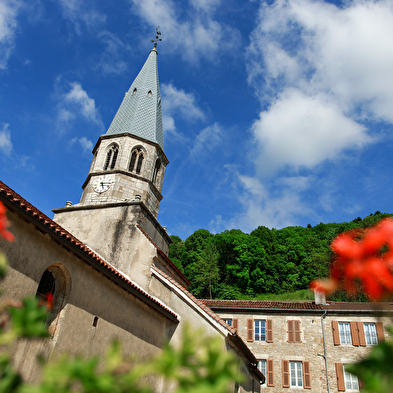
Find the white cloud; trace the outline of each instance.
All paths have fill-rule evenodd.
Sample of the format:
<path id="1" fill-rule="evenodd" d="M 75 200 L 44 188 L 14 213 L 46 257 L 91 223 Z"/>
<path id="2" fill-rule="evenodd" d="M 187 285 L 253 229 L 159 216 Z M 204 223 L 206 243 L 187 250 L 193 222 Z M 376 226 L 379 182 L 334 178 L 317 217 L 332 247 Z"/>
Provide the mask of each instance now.
<path id="1" fill-rule="evenodd" d="M 220 1 L 210 0 L 195 0 L 191 1 L 191 5 L 195 7 L 187 16 L 185 20 L 181 18 L 181 11 L 184 7 L 182 3 L 171 0 L 130 0 L 133 5 L 133 11 L 147 21 L 152 27 L 159 26 L 165 35 L 166 48 L 171 48 L 171 50 L 181 54 L 184 59 L 194 62 L 198 60 L 200 56 L 216 60 L 218 51 L 226 51 L 232 49 L 237 46 L 240 40 L 240 35 L 238 31 L 227 25 L 218 23 L 214 18 L 213 12 Z"/>
<path id="2" fill-rule="evenodd" d="M 72 147 L 75 143 L 75 142 L 79 142 L 79 143 L 83 150 L 83 154 L 90 152 L 93 148 L 93 144 L 91 140 L 90 140 L 85 137 L 80 137 L 82 138 L 73 137 L 69 142 Z"/>
<path id="3" fill-rule="evenodd" d="M 17 15 L 20 7 L 22 3 L 16 0 L 0 0 L 0 69 L 5 69 L 7 66 L 7 62 L 10 55 L 14 47 L 15 34 L 18 28 Z"/>
<path id="4" fill-rule="evenodd" d="M 217 8 L 220 5 L 221 1 L 222 0 L 192 0 L 190 1 L 194 8 L 197 9 L 203 10 L 208 12 L 212 10 Z"/>
<path id="5" fill-rule="evenodd" d="M 79 138 L 79 142 L 83 149 L 84 154 L 86 152 L 92 151 L 91 150 L 93 149 L 93 145 L 92 141 L 87 139 L 86 137 L 81 137 L 83 138 Z"/>
<path id="6" fill-rule="evenodd" d="M 5 155 L 9 156 L 12 150 L 11 134 L 9 128 L 8 130 L 9 124 L 5 123 L 4 122 L 1 130 L 0 128 L 0 148 Z"/>
<path id="7" fill-rule="evenodd" d="M 273 102 L 268 108 L 260 113 L 260 118 L 255 123 L 253 129 L 262 151 L 257 164 L 266 166 L 271 161 L 273 170 L 286 165 L 297 167 L 302 165 L 311 168 L 326 159 L 333 159 L 349 148 L 361 147 L 372 141 L 362 123 L 363 119 L 393 122 L 393 47 L 390 39 L 393 35 L 393 2 L 386 0 L 356 0 L 345 3 L 342 8 L 319 0 L 278 0 L 269 6 L 265 3 L 261 6 L 257 28 L 253 31 L 248 52 L 248 68 L 249 80 L 263 103 Z"/>
<path id="8" fill-rule="evenodd" d="M 80 83 L 74 82 L 70 84 L 71 90 L 64 95 L 64 102 L 78 107 L 83 116 L 87 119 L 98 124 L 101 124 L 101 119 L 98 111 L 95 105 L 95 100 L 89 97 L 86 91 L 82 87 Z"/>
<path id="9" fill-rule="evenodd" d="M 222 131 L 221 127 L 216 123 L 212 125 L 207 127 L 200 132 L 195 139 L 194 145 L 190 152 L 190 157 L 194 158 L 208 151 L 210 152 L 214 150 L 221 141 Z"/>
<path id="10" fill-rule="evenodd" d="M 66 127 L 73 121 L 77 120 L 78 117 L 82 118 L 89 122 L 98 125 L 102 130 L 104 127 L 99 112 L 95 104 L 95 100 L 89 96 L 80 83 L 76 82 L 72 82 L 70 83 L 62 81 L 62 77 L 58 77 L 55 84 L 57 100 L 58 100 L 57 109 L 57 115 L 58 125 L 62 128 Z"/>
<path id="11" fill-rule="evenodd" d="M 181 139 L 181 135 L 176 131 L 175 118 L 180 118 L 187 121 L 204 120 L 205 116 L 202 110 L 197 105 L 195 96 L 191 93 L 186 93 L 183 89 L 178 89 L 171 84 L 162 84 L 161 87 L 162 103 L 163 123 L 164 131 L 169 132 L 173 135 Z"/>
<path id="12" fill-rule="evenodd" d="M 59 3 L 62 9 L 64 18 L 68 19 L 69 21 L 73 23 L 76 32 L 80 35 L 82 34 L 82 28 L 85 27 L 89 30 L 95 29 L 103 24 L 106 20 L 106 16 L 94 9 L 94 4 L 93 2 L 77 0 L 59 0 Z"/>
<path id="13" fill-rule="evenodd" d="M 314 215 L 313 210 L 306 204 L 302 200 L 302 193 L 306 191 L 312 184 L 312 179 L 307 177 L 302 176 L 278 179 L 278 183 L 268 186 L 261 182 L 259 178 L 240 175 L 236 170 L 233 174 L 235 180 L 234 191 L 243 207 L 243 212 L 236 215 L 228 222 L 226 223 L 228 228 L 239 228 L 244 231 L 248 232 L 262 225 L 272 228 L 280 228 L 295 224 L 300 216 Z M 210 222 L 211 226 L 214 227 L 214 222 Z"/>
<path id="14" fill-rule="evenodd" d="M 313 96 L 308 96 L 296 89 L 287 89 L 277 99 L 268 110 L 261 112 L 260 117 L 253 125 L 253 132 L 259 148 L 260 153 L 256 161 L 258 173 L 270 173 L 284 165 L 288 165 L 297 169 L 302 166 L 312 168 L 327 159 L 335 159 L 344 149 L 353 148 L 359 148 L 370 142 L 371 138 L 367 136 L 365 127 L 344 115 L 340 107 L 332 101 L 330 97 L 320 94 Z"/>
<path id="15" fill-rule="evenodd" d="M 103 32 L 99 34 L 99 39 L 100 38 L 105 47 L 100 60 L 97 66 L 104 74 L 121 74 L 126 70 L 127 66 L 126 62 L 122 58 L 124 51 L 129 49 L 129 46 L 125 44 L 122 40 L 112 33 L 107 31 L 103 31 Z"/>

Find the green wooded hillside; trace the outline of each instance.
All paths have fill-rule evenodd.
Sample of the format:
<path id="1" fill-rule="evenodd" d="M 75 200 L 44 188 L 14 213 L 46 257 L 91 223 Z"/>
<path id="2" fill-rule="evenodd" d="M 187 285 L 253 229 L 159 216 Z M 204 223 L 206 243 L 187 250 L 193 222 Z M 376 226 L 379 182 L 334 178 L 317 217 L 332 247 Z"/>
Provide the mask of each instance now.
<path id="1" fill-rule="evenodd" d="M 288 227 L 278 230 L 260 226 L 249 234 L 236 229 L 228 230 L 218 234 L 211 234 L 207 229 L 198 229 L 184 241 L 177 236 L 171 236 L 173 243 L 170 247 L 169 256 L 176 265 L 192 283 L 190 290 L 196 296 L 200 298 L 235 299 L 265 299 L 267 294 L 280 294 L 307 289 L 310 282 L 317 278 L 328 276 L 331 253 L 329 245 L 333 238 L 339 233 L 355 228 L 362 228 L 372 226 L 382 218 L 393 215 L 377 211 L 363 219 L 359 217 L 350 222 L 325 224 L 321 223 L 313 227 L 309 223 L 308 227 Z M 336 300 L 347 300 L 343 294 L 336 294 Z M 357 300 L 363 300 L 360 296 Z"/>

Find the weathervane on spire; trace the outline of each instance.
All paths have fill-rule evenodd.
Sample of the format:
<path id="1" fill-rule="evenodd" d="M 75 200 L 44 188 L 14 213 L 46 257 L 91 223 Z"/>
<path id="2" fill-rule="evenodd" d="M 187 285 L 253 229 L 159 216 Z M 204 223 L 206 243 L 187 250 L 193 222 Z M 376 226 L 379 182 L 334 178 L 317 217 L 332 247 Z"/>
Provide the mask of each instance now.
<path id="1" fill-rule="evenodd" d="M 157 46 L 158 41 L 162 41 L 162 39 L 158 37 L 161 35 L 161 32 L 159 31 L 160 27 L 159 25 L 156 29 L 156 36 L 154 40 L 151 40 L 151 42 L 154 42 L 154 48 L 158 47 Z"/>

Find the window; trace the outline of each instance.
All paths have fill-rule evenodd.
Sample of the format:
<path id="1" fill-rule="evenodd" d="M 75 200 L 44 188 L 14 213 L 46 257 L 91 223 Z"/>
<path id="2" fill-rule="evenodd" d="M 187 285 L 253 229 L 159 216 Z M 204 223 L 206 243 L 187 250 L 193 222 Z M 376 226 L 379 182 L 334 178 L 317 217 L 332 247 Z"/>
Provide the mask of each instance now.
<path id="1" fill-rule="evenodd" d="M 260 320 L 247 319 L 247 342 L 258 341 L 265 341 L 268 343 L 273 343 L 273 334 L 272 319 Z M 255 330 L 255 335 L 254 333 Z"/>
<path id="2" fill-rule="evenodd" d="M 117 145 L 112 145 L 109 149 L 107 153 L 106 159 L 104 167 L 104 170 L 113 169 L 114 169 L 116 162 L 118 154 L 118 149 Z"/>
<path id="3" fill-rule="evenodd" d="M 337 390 L 340 391 L 358 391 L 359 389 L 359 382 L 357 377 L 349 373 L 345 370 L 345 365 L 341 363 L 336 363 L 335 366 L 336 370 L 337 382 Z"/>
<path id="4" fill-rule="evenodd" d="M 311 389 L 311 383 L 309 361 L 294 361 L 282 360 L 283 383 L 283 387 L 303 387 L 307 389 Z"/>
<path id="5" fill-rule="evenodd" d="M 224 320 L 228 325 L 232 327 L 232 319 L 224 319 Z"/>
<path id="6" fill-rule="evenodd" d="M 345 370 L 345 365 L 343 365 L 344 374 L 345 384 L 345 389 L 348 390 L 353 390 L 358 391 L 359 389 L 359 384 L 357 376 L 355 376 L 351 374 Z"/>
<path id="7" fill-rule="evenodd" d="M 352 344 L 351 334 L 350 323 L 338 323 L 339 329 L 340 343 L 343 344 Z"/>
<path id="8" fill-rule="evenodd" d="M 265 377 L 265 383 L 261 386 L 274 386 L 273 373 L 273 362 L 272 358 L 267 360 L 259 360 L 257 366 L 258 368 L 262 373 Z"/>
<path id="9" fill-rule="evenodd" d="M 65 306 L 67 297 L 70 290 L 70 276 L 68 271 L 64 266 L 57 264 L 49 267 L 43 272 L 37 289 L 36 296 L 41 304 L 46 305 L 50 302 L 51 303 L 46 323 L 49 332 L 53 337 L 56 330 L 60 312 Z"/>
<path id="10" fill-rule="evenodd" d="M 364 323 L 364 330 L 366 342 L 367 345 L 376 345 L 378 344 L 377 335 L 376 325 L 373 323 Z"/>
<path id="11" fill-rule="evenodd" d="M 255 320 L 254 323 L 255 341 L 266 341 L 266 321 L 264 320 Z"/>
<path id="12" fill-rule="evenodd" d="M 156 183 L 159 172 L 160 171 L 161 163 L 159 159 L 157 159 L 156 162 L 153 175 L 152 182 L 155 183 Z"/>
<path id="13" fill-rule="evenodd" d="M 267 381 L 267 361 L 265 360 L 259 360 L 257 366 L 259 370 L 265 377 L 265 381 L 263 385 L 261 386 L 265 386 Z"/>
<path id="14" fill-rule="evenodd" d="M 291 343 L 301 343 L 301 339 L 300 322 L 299 320 L 289 320 L 287 321 L 288 335 L 288 342 Z"/>
<path id="15" fill-rule="evenodd" d="M 293 387 L 302 387 L 303 385 L 303 379 L 302 362 L 295 361 L 291 361 L 290 363 L 289 361 L 290 371 L 290 386 Z"/>
<path id="16" fill-rule="evenodd" d="M 384 331 L 382 322 L 371 323 L 356 322 L 358 321 L 344 322 L 332 321 L 332 328 L 334 345 L 342 345 L 340 344 L 358 346 L 375 345 L 384 340 Z"/>
<path id="17" fill-rule="evenodd" d="M 135 174 L 140 174 L 144 157 L 143 151 L 142 148 L 138 147 L 140 148 L 136 148 L 132 151 L 131 158 L 129 166 L 129 171 L 132 172 L 134 171 L 135 165 L 136 164 Z"/>

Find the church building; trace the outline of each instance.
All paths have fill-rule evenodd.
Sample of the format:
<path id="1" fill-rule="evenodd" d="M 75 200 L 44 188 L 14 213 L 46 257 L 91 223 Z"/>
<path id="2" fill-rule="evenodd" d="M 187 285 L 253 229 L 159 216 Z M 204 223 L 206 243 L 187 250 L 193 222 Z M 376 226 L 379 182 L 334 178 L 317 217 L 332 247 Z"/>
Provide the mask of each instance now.
<path id="1" fill-rule="evenodd" d="M 257 368 L 258 361 L 234 329 L 204 304 L 188 292 L 189 281 L 168 258 L 170 236 L 157 220 L 165 171 L 168 161 L 164 149 L 161 101 L 157 65 L 157 50 L 155 44 L 142 68 L 127 92 L 107 132 L 99 138 L 94 148 L 91 166 L 84 183 L 80 203 L 66 202 L 65 207 L 54 209 L 53 221 L 6 185 L 0 181 L 0 200 L 8 209 L 8 218 L 11 223 L 10 231 L 15 235 L 16 241 L 10 244 L 0 237 L 0 247 L 6 255 L 10 266 L 8 273 L 2 284 L 2 296 L 15 299 L 22 299 L 27 296 L 53 293 L 54 307 L 47 322 L 51 338 L 43 340 L 17 342 L 13 356 L 15 365 L 27 381 L 38 381 L 39 367 L 35 357 L 41 353 L 47 359 L 54 358 L 63 352 L 72 355 L 81 354 L 87 356 L 102 354 L 114 339 L 120 340 L 125 354 L 134 355 L 142 362 L 157 355 L 167 340 L 174 346 L 179 344 L 185 324 L 191 325 L 194 330 L 203 329 L 207 335 L 221 337 L 224 350 L 231 350 L 238 358 L 239 369 L 246 377 L 240 386 L 234 384 L 234 392 L 258 392 L 265 378 Z M 168 391 L 163 381 L 157 380 L 153 384 L 156 392 Z"/>

